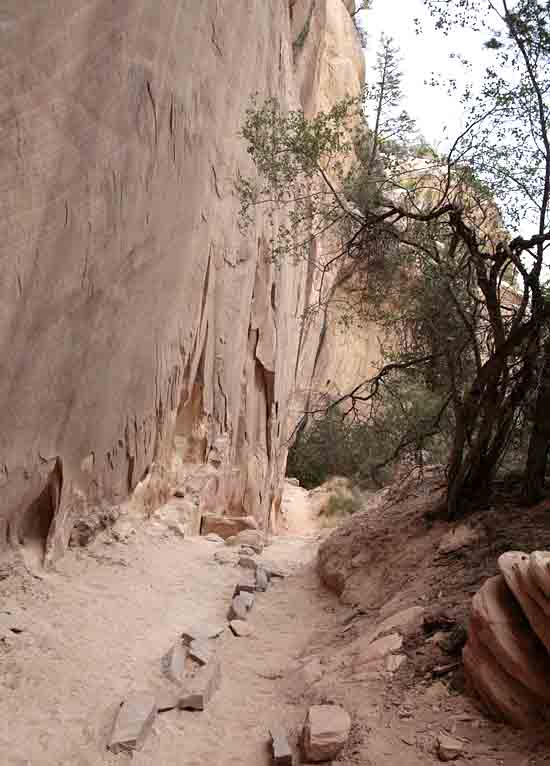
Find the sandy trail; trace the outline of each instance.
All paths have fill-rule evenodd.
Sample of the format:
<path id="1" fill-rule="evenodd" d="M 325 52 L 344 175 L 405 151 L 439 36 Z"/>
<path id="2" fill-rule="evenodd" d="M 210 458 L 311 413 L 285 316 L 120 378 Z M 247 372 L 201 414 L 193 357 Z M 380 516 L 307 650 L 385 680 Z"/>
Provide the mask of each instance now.
<path id="1" fill-rule="evenodd" d="M 166 531 L 161 534 L 146 523 L 139 528 L 129 544 L 96 541 L 88 551 L 69 551 L 56 570 L 41 581 L 9 579 L 0 583 L 0 610 L 10 610 L 24 631 L 0 639 L 0 750 L 5 766 L 96 766 L 132 763 L 138 766 L 185 766 L 227 764 L 258 766 L 271 762 L 266 744 L 269 725 L 278 721 L 294 727 L 303 721 L 304 709 L 287 701 L 277 679 L 315 636 L 330 626 L 333 597 L 319 590 L 312 563 L 318 546 L 313 524 L 302 494 L 294 519 L 292 500 L 286 503 L 289 534 L 278 538 L 266 549 L 265 556 L 293 573 L 283 581 L 276 581 L 267 594 L 259 594 L 250 621 L 256 631 L 251 638 L 234 638 L 227 630 L 217 642 L 222 665 L 222 686 L 205 713 L 173 711 L 160 715 L 143 751 L 130 756 L 109 754 L 106 744 L 117 703 L 132 689 L 159 689 L 169 685 L 159 672 L 161 658 L 189 622 L 224 622 L 232 591 L 244 571 L 232 564 L 218 564 L 213 556 L 223 547 L 198 538 L 183 540 Z"/>

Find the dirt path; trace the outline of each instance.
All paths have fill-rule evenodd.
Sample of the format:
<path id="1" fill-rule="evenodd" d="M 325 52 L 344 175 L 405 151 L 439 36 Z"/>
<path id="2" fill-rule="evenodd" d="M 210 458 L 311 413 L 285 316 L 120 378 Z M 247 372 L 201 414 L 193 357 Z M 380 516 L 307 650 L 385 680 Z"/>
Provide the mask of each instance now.
<path id="1" fill-rule="evenodd" d="M 144 524 L 127 544 L 98 541 L 86 551 L 70 551 L 56 570 L 41 581 L 9 579 L 0 583 L 0 610 L 9 611 L 23 632 L 0 635 L 0 750 L 5 766 L 96 766 L 131 763 L 128 755 L 113 756 L 105 749 L 116 706 L 131 690 L 167 687 L 159 670 L 161 658 L 189 622 L 225 622 L 227 608 L 241 568 L 215 561 L 215 551 L 228 548 L 199 539 L 182 539 Z M 245 766 L 268 764 L 267 729 L 277 721 L 296 726 L 303 721 L 304 706 L 291 704 L 280 688 L 279 677 L 317 634 L 331 626 L 332 597 L 320 591 L 312 563 L 318 546 L 303 495 L 297 511 L 298 520 L 293 518 L 292 503 L 287 503 L 290 535 L 278 538 L 266 551 L 266 557 L 293 573 L 283 581 L 277 581 L 267 594 L 259 594 L 250 621 L 256 631 L 251 638 L 236 639 L 227 631 L 218 641 L 222 667 L 222 686 L 205 713 L 171 712 L 160 715 L 144 750 L 133 757 L 134 766 L 193 766 L 238 764 Z"/>

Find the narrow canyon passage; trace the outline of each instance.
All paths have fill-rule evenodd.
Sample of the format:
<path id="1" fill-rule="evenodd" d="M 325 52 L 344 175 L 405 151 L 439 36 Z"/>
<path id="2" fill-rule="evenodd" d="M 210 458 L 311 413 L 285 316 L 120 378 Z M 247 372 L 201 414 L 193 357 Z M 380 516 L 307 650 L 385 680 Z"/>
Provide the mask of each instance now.
<path id="1" fill-rule="evenodd" d="M 224 624 L 233 589 L 245 570 L 227 562 L 229 547 L 199 538 L 183 539 L 148 522 L 138 526 L 128 543 L 98 540 L 87 550 L 71 550 L 55 570 L 42 580 L 1 582 L 1 611 L 9 613 L 22 632 L 4 637 L 0 659 L 0 747 L 3 765 L 93 766 L 132 763 L 137 765 L 269 764 L 268 731 L 271 724 L 280 723 L 292 728 L 303 724 L 304 710 L 282 687 L 281 678 L 314 637 L 331 626 L 333 596 L 321 590 L 313 567 L 317 546 L 317 534 L 307 506 L 307 492 L 291 487 L 285 503 L 288 530 L 265 549 L 264 556 L 290 574 L 285 580 L 276 580 L 266 594 L 259 594 L 249 620 L 255 632 L 250 637 L 236 638 L 227 630 L 216 642 L 222 666 L 222 685 L 205 712 L 172 711 L 159 715 L 144 749 L 132 756 L 107 752 L 106 745 L 118 703 L 132 690 L 165 689 L 168 683 L 161 673 L 161 659 L 186 626 L 204 623 Z"/>

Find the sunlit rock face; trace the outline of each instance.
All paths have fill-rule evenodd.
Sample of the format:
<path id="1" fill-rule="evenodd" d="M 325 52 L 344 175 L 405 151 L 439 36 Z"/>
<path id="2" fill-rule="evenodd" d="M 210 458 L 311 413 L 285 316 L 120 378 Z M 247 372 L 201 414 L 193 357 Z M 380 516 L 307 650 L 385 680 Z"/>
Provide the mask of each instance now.
<path id="1" fill-rule="evenodd" d="M 251 93 L 274 95 L 291 107 L 302 101 L 309 112 L 327 106 L 362 79 L 362 59 L 343 0 L 315 2 L 302 60 L 296 62 L 292 45 L 299 16 L 309 13 L 308 2 L 282 3 L 159 1 L 7 0 L 0 15 L 1 198 L 0 362 L 0 547 L 36 544 L 47 563 L 63 552 L 76 521 L 121 505 L 130 497 L 143 508 L 154 508 L 180 486 L 199 511 L 253 516 L 265 526 L 274 518 L 286 456 L 287 405 L 295 382 L 303 310 L 310 296 L 306 266 L 270 262 L 268 232 L 259 214 L 255 232 L 239 232 L 233 183 L 238 167 L 250 173 L 246 149 L 238 134 Z"/>

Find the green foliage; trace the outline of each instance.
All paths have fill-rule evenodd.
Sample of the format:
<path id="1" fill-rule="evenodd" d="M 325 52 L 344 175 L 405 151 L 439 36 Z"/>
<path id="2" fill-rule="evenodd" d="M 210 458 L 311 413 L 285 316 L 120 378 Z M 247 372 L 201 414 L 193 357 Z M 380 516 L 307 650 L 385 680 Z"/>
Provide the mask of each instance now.
<path id="1" fill-rule="evenodd" d="M 357 492 L 345 492 L 341 490 L 337 490 L 334 494 L 331 494 L 327 502 L 322 508 L 320 514 L 328 517 L 349 516 L 361 510 L 362 504 Z"/>
<path id="2" fill-rule="evenodd" d="M 368 487 L 378 487 L 390 480 L 395 463 L 405 457 L 422 461 L 427 457 L 431 463 L 444 460 L 449 446 L 450 422 L 441 416 L 442 398 L 431 392 L 425 382 L 396 376 L 387 382 L 373 409 L 363 419 L 347 420 L 336 407 L 318 416 L 307 425 L 289 451 L 288 460 L 288 473 L 299 478 L 301 485 L 309 489 L 316 487 L 335 476 L 341 476 Z"/>

